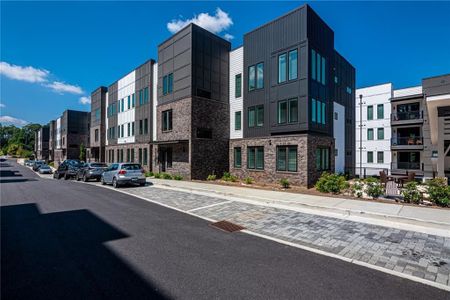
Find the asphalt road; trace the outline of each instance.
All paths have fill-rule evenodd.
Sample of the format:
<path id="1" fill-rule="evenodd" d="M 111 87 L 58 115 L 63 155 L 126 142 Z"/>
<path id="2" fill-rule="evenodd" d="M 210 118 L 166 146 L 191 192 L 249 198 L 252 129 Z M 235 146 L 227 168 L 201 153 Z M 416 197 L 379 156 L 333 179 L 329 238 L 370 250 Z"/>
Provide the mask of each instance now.
<path id="1" fill-rule="evenodd" d="M 0 177 L 1 213 L 1 299 L 8 299 L 157 299 L 388 299 L 450 299 L 450 293 L 394 276 L 242 233 L 227 233 L 209 226 L 207 221 L 200 219 L 112 190 L 72 181 L 41 179 L 30 170 L 11 161 L 1 163 Z"/>

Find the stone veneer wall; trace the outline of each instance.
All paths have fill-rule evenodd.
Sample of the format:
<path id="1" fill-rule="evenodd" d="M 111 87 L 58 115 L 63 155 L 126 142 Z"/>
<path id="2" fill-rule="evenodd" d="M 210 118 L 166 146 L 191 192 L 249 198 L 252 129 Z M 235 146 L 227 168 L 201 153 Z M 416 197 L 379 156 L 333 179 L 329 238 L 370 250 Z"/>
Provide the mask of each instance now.
<path id="1" fill-rule="evenodd" d="M 330 147 L 330 169 L 334 171 L 334 138 L 325 136 L 319 136 L 304 134 L 291 136 L 277 136 L 257 138 L 230 140 L 229 157 L 230 172 L 234 175 L 242 179 L 248 176 L 252 177 L 256 182 L 269 183 L 277 183 L 280 179 L 284 178 L 288 179 L 291 184 L 312 187 L 322 172 L 316 170 L 316 155 L 315 151 L 318 146 Z M 297 145 L 297 172 L 276 171 L 276 146 L 287 146 L 289 145 Z M 264 170 L 251 170 L 247 169 L 247 146 L 264 146 Z M 234 168 L 234 147 L 241 147 L 242 155 L 242 159 L 241 168 Z"/>
<path id="2" fill-rule="evenodd" d="M 191 178 L 191 166 L 189 158 L 189 151 L 190 147 L 188 142 L 184 142 L 182 143 L 173 144 L 165 145 L 154 145 L 152 162 L 153 160 L 153 172 L 162 172 L 158 163 L 158 155 L 159 147 L 172 147 L 172 168 L 167 168 L 165 172 L 172 175 L 182 175 L 183 179 L 190 180 Z"/>

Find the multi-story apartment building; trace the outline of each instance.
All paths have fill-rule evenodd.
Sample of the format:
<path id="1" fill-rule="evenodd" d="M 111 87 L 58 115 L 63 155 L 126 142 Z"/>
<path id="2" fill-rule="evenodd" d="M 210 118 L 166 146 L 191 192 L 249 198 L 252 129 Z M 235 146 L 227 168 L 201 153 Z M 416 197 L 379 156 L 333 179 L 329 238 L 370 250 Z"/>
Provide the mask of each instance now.
<path id="1" fill-rule="evenodd" d="M 67 110 L 63 112 L 61 117 L 56 120 L 56 126 L 55 130 L 56 134 L 54 154 L 54 158 L 55 166 L 57 166 L 66 159 L 80 159 L 80 147 L 82 143 L 87 149 L 89 142 L 90 112 Z"/>
<path id="2" fill-rule="evenodd" d="M 291 183 L 310 186 L 314 183 L 323 171 L 353 172 L 354 166 L 355 129 L 354 102 L 355 70 L 334 48 L 334 33 L 307 4 L 244 35 L 244 45 L 230 53 L 230 104 L 231 108 L 230 145 L 229 152 L 231 173 L 243 178 L 249 176 L 261 182 L 274 182 L 286 177 Z"/>
<path id="3" fill-rule="evenodd" d="M 155 102 L 155 93 L 157 80 L 155 74 L 157 66 L 154 60 L 149 60 L 109 86 L 107 92 L 105 90 L 106 115 L 105 130 L 106 134 L 105 151 L 105 158 L 106 162 L 138 162 L 147 170 L 151 169 L 151 143 L 153 139 L 152 129 L 154 124 L 152 119 Z"/>
<path id="4" fill-rule="evenodd" d="M 35 146 L 36 158 L 40 160 L 48 161 L 49 159 L 49 125 L 45 125 L 35 132 Z"/>
<path id="5" fill-rule="evenodd" d="M 355 174 L 365 176 L 379 175 L 380 170 L 389 170 L 391 167 L 391 104 L 390 100 L 393 95 L 393 90 L 391 82 L 379 85 L 357 89 L 356 94 L 356 166 Z"/>
<path id="6" fill-rule="evenodd" d="M 157 140 L 154 144 L 153 158 L 155 171 L 181 175 L 187 179 L 204 179 L 210 174 L 221 174 L 228 169 L 229 111 L 228 87 L 229 75 L 229 61 L 230 43 L 223 39 L 194 24 L 190 24 L 159 45 L 158 50 L 158 93 L 156 133 Z"/>
<path id="7" fill-rule="evenodd" d="M 102 86 L 98 88 L 91 93 L 90 137 L 90 144 L 87 150 L 87 161 L 100 162 L 105 162 L 106 127 L 106 110 L 107 92 L 107 88 Z"/>
<path id="8" fill-rule="evenodd" d="M 390 83 L 357 90 L 355 99 L 357 110 L 356 114 L 358 127 L 360 113 L 359 96 L 362 95 L 362 114 L 363 118 L 362 137 L 362 168 L 365 175 L 378 175 L 379 169 L 389 169 L 392 174 L 404 174 L 408 172 L 415 172 L 417 176 L 425 178 L 450 175 L 450 159 L 448 159 L 450 140 L 450 119 L 448 111 L 450 110 L 450 75 L 444 75 L 421 80 L 423 85 L 395 90 Z M 359 130 L 356 136 L 357 171 L 359 175 L 359 155 L 361 150 L 359 146 Z M 383 113 L 383 118 L 378 121 L 378 114 Z M 390 122 L 385 122 L 388 115 Z M 382 139 L 378 134 L 380 130 Z M 379 154 L 384 152 L 384 156 Z"/>
<path id="9" fill-rule="evenodd" d="M 54 151 L 56 147 L 56 120 L 51 120 L 49 123 L 49 156 L 48 160 L 51 162 L 54 161 Z"/>

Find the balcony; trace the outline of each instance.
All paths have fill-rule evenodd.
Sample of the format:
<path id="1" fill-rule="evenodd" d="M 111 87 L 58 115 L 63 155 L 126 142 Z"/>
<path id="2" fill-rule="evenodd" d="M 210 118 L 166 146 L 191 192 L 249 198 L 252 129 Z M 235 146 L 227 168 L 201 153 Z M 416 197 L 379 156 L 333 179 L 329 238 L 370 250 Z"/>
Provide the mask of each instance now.
<path id="1" fill-rule="evenodd" d="M 412 136 L 408 137 L 397 137 L 391 138 L 391 150 L 423 150 L 424 148 L 423 137 L 417 136 Z"/>
<path id="2" fill-rule="evenodd" d="M 423 175 L 423 163 L 419 162 L 392 162 L 391 165 L 391 173 L 394 174 L 399 174 L 403 175 L 408 173 L 409 172 L 415 172 L 417 176 L 418 175 Z"/>
<path id="3" fill-rule="evenodd" d="M 418 124 L 423 123 L 423 111 L 411 111 L 407 112 L 400 112 L 392 113 L 391 116 L 391 125 L 401 125 L 414 124 Z"/>

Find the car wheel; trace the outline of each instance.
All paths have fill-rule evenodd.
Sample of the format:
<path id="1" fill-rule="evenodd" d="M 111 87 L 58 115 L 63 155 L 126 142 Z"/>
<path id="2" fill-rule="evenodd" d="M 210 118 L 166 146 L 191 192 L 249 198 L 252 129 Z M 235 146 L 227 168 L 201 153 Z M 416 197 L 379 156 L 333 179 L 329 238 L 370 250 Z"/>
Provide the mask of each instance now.
<path id="1" fill-rule="evenodd" d="M 80 181 L 80 179 L 78 175 L 78 173 L 75 178 L 76 178 L 76 181 Z"/>
<path id="2" fill-rule="evenodd" d="M 100 178 L 97 178 L 96 181 L 99 182 L 100 180 Z"/>
<path id="3" fill-rule="evenodd" d="M 145 186 L 145 182 L 141 182 L 143 183 L 140 183 L 140 186 Z"/>
<path id="4" fill-rule="evenodd" d="M 83 176 L 83 181 L 86 182 L 88 181 L 88 177 L 87 179 L 86 175 Z"/>
<path id="5" fill-rule="evenodd" d="M 69 179 L 69 177 L 67 173 L 64 174 L 64 179 L 67 180 Z"/>
<path id="6" fill-rule="evenodd" d="M 119 185 L 116 178 L 113 178 L 112 184 L 114 188 L 119 188 Z"/>

